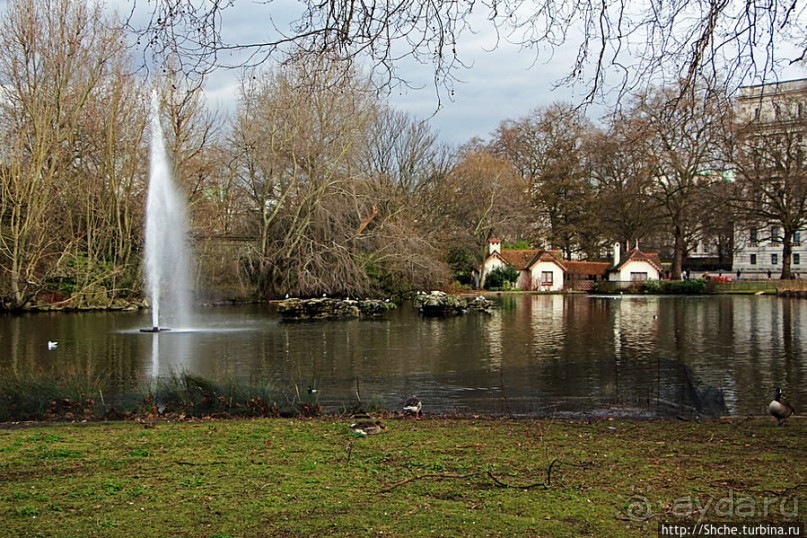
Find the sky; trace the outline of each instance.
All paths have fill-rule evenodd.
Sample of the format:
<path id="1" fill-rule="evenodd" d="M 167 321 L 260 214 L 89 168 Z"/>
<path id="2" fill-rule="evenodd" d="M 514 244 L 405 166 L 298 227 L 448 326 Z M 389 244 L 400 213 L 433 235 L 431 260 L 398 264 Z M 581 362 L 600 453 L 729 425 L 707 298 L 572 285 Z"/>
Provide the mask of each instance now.
<path id="1" fill-rule="evenodd" d="M 534 50 L 524 50 L 497 37 L 484 12 L 478 10 L 468 21 L 473 31 L 466 31 L 456 47 L 461 60 L 468 68 L 460 68 L 454 75 L 460 80 L 455 83 L 451 95 L 445 92 L 438 95 L 433 83 L 433 66 L 410 61 L 400 63 L 398 75 L 414 86 L 393 88 L 388 96 L 389 103 L 395 108 L 409 113 L 419 119 L 427 119 L 442 141 L 456 146 L 477 137 L 487 140 L 503 121 L 521 119 L 537 108 L 548 106 L 555 102 L 581 104 L 588 90 L 584 81 L 571 86 L 558 83 L 571 72 L 581 35 L 568 27 L 567 45 L 541 50 L 537 56 Z M 223 14 L 221 29 L 224 41 L 247 43 L 264 41 L 274 33 L 272 22 L 282 28 L 299 15 L 301 2 L 297 0 L 236 0 Z M 209 76 L 206 86 L 208 101 L 226 113 L 232 109 L 240 71 L 221 69 Z M 134 4 L 140 18 L 159 0 L 107 0 L 107 4 L 123 12 L 129 12 Z M 589 119 L 596 121 L 607 114 L 608 106 L 601 101 L 586 108 Z M 807 77 L 807 71 L 802 63 L 779 74 L 782 80 Z M 239 63 L 236 52 L 233 57 L 221 56 L 222 63 Z M 616 78 L 613 72 L 606 75 L 605 88 Z M 531 9 L 534 4 L 525 1 L 523 9 Z M 208 3 L 212 0 L 193 0 L 193 4 Z M 802 16 L 807 12 L 801 7 L 795 11 Z M 619 56 L 624 61 L 630 61 L 630 56 Z"/>
<path id="2" fill-rule="evenodd" d="M 439 95 L 433 84 L 433 67 L 410 61 L 401 64 L 399 74 L 414 87 L 394 87 L 386 97 L 393 107 L 411 114 L 418 119 L 427 120 L 442 141 L 457 146 L 476 137 L 488 139 L 502 121 L 520 119 L 539 106 L 547 106 L 557 101 L 580 102 L 586 88 L 553 87 L 568 72 L 577 49 L 571 47 L 554 51 L 552 57 L 547 53 L 537 58 L 534 51 L 525 51 L 496 38 L 489 24 L 481 18 L 474 21 L 474 33 L 467 33 L 464 41 L 459 43 L 458 52 L 467 69 L 460 68 L 454 75 L 460 80 L 455 82 L 452 96 L 442 89 Z M 239 0 L 227 11 L 222 30 L 224 36 L 244 42 L 263 41 L 271 30 L 266 21 L 269 14 L 280 23 L 296 4 L 295 0 L 275 0 L 268 5 L 258 0 Z M 210 75 L 205 85 L 208 102 L 226 114 L 232 109 L 241 70 L 220 69 Z M 108 0 L 107 4 L 123 13 L 130 13 L 133 0 Z M 144 20 L 143 10 L 149 7 L 147 0 L 136 0 L 136 20 Z M 223 63 L 238 63 L 238 56 L 222 55 Z M 599 114 L 604 108 L 593 106 L 589 114 Z"/>
<path id="3" fill-rule="evenodd" d="M 471 21 L 475 33 L 468 33 L 458 45 L 459 58 L 470 68 L 457 70 L 453 95 L 437 94 L 432 82 L 432 65 L 422 65 L 411 62 L 401 64 L 400 75 L 416 88 L 393 88 L 387 98 L 394 108 L 410 113 L 418 119 L 427 119 L 442 141 L 456 146 L 477 137 L 488 140 L 501 122 L 523 118 L 535 109 L 557 102 L 580 103 L 588 89 L 580 84 L 575 87 L 556 85 L 569 72 L 577 52 L 576 43 L 537 55 L 532 51 L 526 51 L 497 38 L 483 17 L 479 16 Z M 234 6 L 226 11 L 222 29 L 225 40 L 252 42 L 265 40 L 272 31 L 268 16 L 281 26 L 300 8 L 297 0 L 236 0 Z M 233 109 L 240 70 L 219 69 L 210 76 L 205 87 L 209 103 L 226 114 Z M 142 19 L 155 0 L 107 0 L 105 5 L 124 13 L 130 12 L 133 4 L 137 7 L 136 18 Z M 595 104 L 587 108 L 589 118 L 595 121 L 607 113 L 607 106 Z M 807 70 L 801 66 L 792 68 L 781 75 L 783 79 L 807 77 Z M 222 55 L 223 62 L 238 63 L 238 57 Z"/>

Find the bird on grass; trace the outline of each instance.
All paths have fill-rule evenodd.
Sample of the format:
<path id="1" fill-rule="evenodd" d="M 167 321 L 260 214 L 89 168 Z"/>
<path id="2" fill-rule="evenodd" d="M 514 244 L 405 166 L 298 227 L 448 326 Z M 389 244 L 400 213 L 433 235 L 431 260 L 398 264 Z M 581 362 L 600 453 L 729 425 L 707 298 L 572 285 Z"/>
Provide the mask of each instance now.
<path id="1" fill-rule="evenodd" d="M 374 421 L 362 421 L 350 425 L 350 429 L 355 433 L 362 435 L 370 435 L 382 433 L 388 427 L 382 422 L 378 420 Z"/>
<path id="2" fill-rule="evenodd" d="M 54 341 L 49 341 L 48 340 L 47 345 L 48 350 L 52 350 L 56 348 L 58 346 L 58 342 Z"/>
<path id="3" fill-rule="evenodd" d="M 413 415 L 418 419 L 422 414 L 422 402 L 418 397 L 413 395 L 407 399 L 404 403 L 403 408 L 404 415 L 408 416 Z"/>
<path id="4" fill-rule="evenodd" d="M 769 411 L 772 416 L 777 419 L 779 425 L 782 425 L 788 417 L 795 413 L 795 410 L 791 404 L 781 398 L 781 388 L 777 386 L 774 399 L 769 403 Z"/>

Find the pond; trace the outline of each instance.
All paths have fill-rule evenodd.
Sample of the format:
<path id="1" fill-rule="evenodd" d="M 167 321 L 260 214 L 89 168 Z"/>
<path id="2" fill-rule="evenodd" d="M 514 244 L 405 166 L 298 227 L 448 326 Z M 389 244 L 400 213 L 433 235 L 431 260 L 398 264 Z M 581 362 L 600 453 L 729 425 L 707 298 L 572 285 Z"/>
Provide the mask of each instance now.
<path id="1" fill-rule="evenodd" d="M 638 296 L 520 295 L 497 296 L 495 312 L 443 319 L 421 317 L 409 303 L 375 321 L 283 322 L 271 304 L 199 308 L 191 328 L 161 333 L 141 333 L 139 329 L 152 325 L 148 312 L 44 313 L 0 316 L 0 375 L 77 376 L 111 376 L 120 395 L 135 390 L 150 379 L 186 371 L 211 380 L 250 383 L 268 381 L 281 399 L 292 399 L 312 387 L 326 410 L 335 411 L 360 399 L 396 410 L 407 396 L 416 394 L 424 401 L 424 412 L 472 414 L 555 415 L 623 412 L 632 415 L 676 414 L 692 408 L 706 414 L 763 415 L 777 385 L 799 412 L 807 403 L 807 362 L 805 356 L 807 301 L 763 296 Z M 59 342 L 55 349 L 48 349 L 48 341 Z"/>

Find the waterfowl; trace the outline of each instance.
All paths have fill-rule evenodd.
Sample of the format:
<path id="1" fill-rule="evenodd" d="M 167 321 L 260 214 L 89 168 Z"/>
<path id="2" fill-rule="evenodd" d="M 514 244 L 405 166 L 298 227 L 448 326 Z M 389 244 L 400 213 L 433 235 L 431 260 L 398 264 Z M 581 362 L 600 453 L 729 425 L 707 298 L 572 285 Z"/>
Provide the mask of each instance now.
<path id="1" fill-rule="evenodd" d="M 48 350 L 52 350 L 56 348 L 58 346 L 58 342 L 54 341 L 49 341 L 48 340 L 47 345 Z"/>
<path id="2" fill-rule="evenodd" d="M 386 425 L 377 419 L 376 421 L 364 421 L 355 423 L 350 425 L 350 429 L 354 432 L 361 435 L 369 435 L 382 433 L 386 429 Z"/>
<path id="3" fill-rule="evenodd" d="M 778 420 L 778 424 L 782 425 L 788 417 L 795 413 L 795 409 L 786 401 L 781 399 L 781 388 L 777 386 L 774 399 L 769 403 L 769 413 Z"/>
<path id="4" fill-rule="evenodd" d="M 422 411 L 422 402 L 418 397 L 413 395 L 407 399 L 404 403 L 403 408 L 404 415 L 413 415 L 417 418 L 421 417 Z"/>

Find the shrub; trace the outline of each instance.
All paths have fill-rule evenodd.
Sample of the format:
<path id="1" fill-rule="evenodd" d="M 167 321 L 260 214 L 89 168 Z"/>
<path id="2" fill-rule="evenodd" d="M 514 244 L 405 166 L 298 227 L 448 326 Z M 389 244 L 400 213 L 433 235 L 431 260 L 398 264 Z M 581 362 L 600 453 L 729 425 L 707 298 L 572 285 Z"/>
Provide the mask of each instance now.
<path id="1" fill-rule="evenodd" d="M 705 293 L 708 291 L 707 287 L 708 281 L 701 279 L 687 279 L 689 280 L 661 281 L 648 281 L 643 284 L 642 288 L 642 292 L 648 294 L 666 294 L 689 295 L 696 295 Z"/>
<path id="2" fill-rule="evenodd" d="M 517 281 L 519 277 L 519 271 L 513 266 L 508 265 L 506 266 L 498 267 L 486 275 L 485 281 L 484 285 L 485 289 L 511 289 Z"/>

